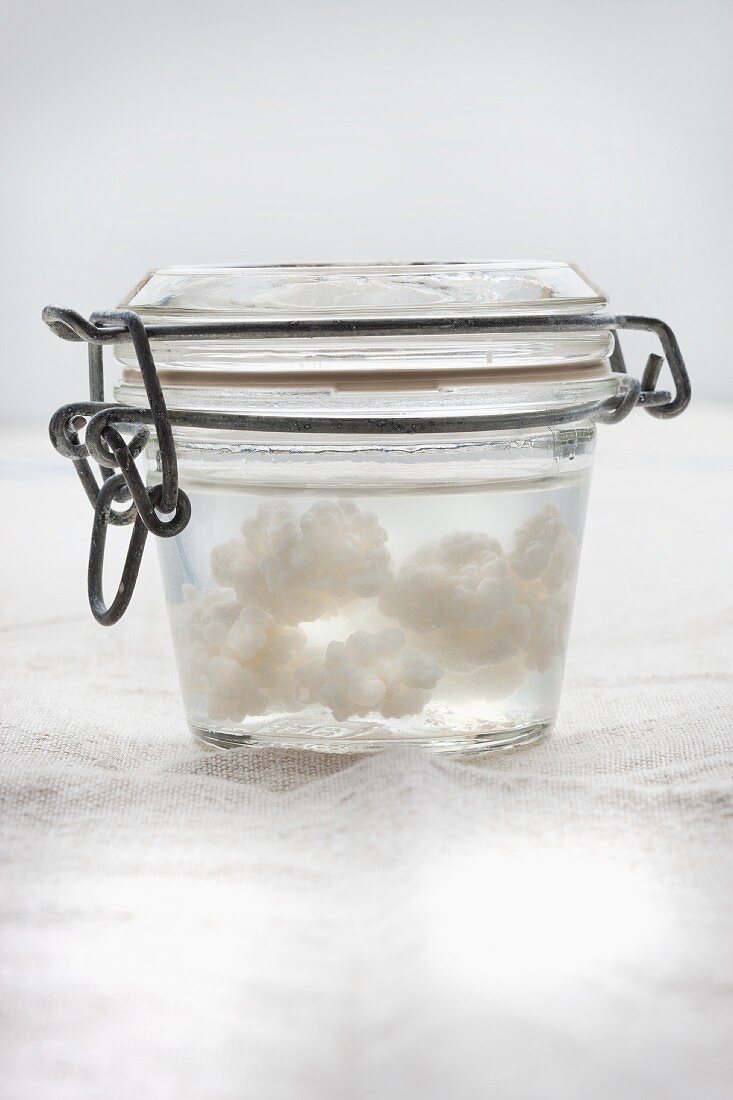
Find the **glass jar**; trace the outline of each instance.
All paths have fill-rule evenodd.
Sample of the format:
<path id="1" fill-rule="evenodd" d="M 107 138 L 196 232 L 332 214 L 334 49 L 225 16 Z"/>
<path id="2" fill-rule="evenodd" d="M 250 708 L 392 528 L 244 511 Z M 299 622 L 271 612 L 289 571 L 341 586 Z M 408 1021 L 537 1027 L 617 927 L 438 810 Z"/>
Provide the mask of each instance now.
<path id="1" fill-rule="evenodd" d="M 441 751 L 468 752 L 532 743 L 552 729 L 558 709 L 595 442 L 595 421 L 639 400 L 639 385 L 625 375 L 602 294 L 571 265 L 556 263 L 454 263 L 162 269 L 151 273 L 115 312 L 84 321 L 69 311 L 47 310 L 46 321 L 59 332 L 90 342 L 93 404 L 68 406 L 57 415 L 56 446 L 73 459 L 97 511 L 91 563 L 101 556 L 107 522 L 136 522 L 127 569 L 116 598 L 126 605 L 147 529 L 174 536 L 157 539 L 185 710 L 192 732 L 217 746 L 283 745 L 334 751 L 365 751 L 408 742 Z M 148 484 L 157 519 L 131 466 L 137 448 L 119 435 L 138 419 L 157 428 L 147 448 Z M 101 403 L 101 343 L 112 343 L 121 371 L 112 408 Z M 95 491 L 78 459 L 88 453 L 124 472 Z M 191 511 L 164 530 L 166 488 L 176 463 L 179 496 Z M 137 507 L 118 519 L 111 504 L 123 499 L 127 485 Z M 113 617 L 90 582 L 91 604 L 100 622 Z M 87 419 L 87 450 L 78 442 L 74 426 Z M 659 369 L 652 356 L 645 376 L 653 391 Z M 670 395 L 641 393 L 651 407 Z M 672 334 L 659 334 L 673 361 Z M 101 583 L 101 562 L 89 570 Z M 637 327 L 662 326 L 641 318 Z"/>

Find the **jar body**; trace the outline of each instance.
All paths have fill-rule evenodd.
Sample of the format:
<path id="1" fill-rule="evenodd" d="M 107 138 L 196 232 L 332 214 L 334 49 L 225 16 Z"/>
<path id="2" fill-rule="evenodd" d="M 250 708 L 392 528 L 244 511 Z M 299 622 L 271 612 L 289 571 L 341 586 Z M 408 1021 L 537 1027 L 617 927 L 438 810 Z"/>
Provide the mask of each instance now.
<path id="1" fill-rule="evenodd" d="M 337 751 L 368 751 L 400 743 L 421 744 L 440 751 L 469 752 L 527 743 L 549 732 L 557 715 L 595 440 L 593 424 L 582 421 L 570 425 L 444 437 L 294 437 L 176 431 L 180 482 L 192 501 L 192 519 L 180 536 L 158 542 L 184 704 L 191 730 L 215 745 L 281 745 Z M 151 454 L 150 482 L 157 479 L 157 455 Z"/>

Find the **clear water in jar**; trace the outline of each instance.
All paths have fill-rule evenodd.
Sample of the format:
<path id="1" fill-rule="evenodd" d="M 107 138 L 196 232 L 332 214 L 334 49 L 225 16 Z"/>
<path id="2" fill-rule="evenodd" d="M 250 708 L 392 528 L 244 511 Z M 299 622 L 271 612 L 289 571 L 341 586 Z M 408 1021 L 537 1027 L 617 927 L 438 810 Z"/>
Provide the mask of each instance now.
<path id="1" fill-rule="evenodd" d="M 447 751 L 472 751 L 533 741 L 551 728 L 558 707 L 590 471 L 586 469 L 542 480 L 430 491 L 246 491 L 184 484 L 192 503 L 192 520 L 180 537 L 159 541 L 178 667 L 189 725 L 197 735 L 217 745 L 283 744 L 337 751 L 369 750 L 405 741 Z"/>

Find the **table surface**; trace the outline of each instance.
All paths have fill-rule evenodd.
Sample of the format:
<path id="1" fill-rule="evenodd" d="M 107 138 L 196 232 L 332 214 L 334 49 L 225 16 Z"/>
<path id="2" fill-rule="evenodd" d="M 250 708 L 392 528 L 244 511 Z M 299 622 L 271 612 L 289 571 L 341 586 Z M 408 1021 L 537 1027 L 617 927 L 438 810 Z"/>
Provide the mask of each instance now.
<path id="1" fill-rule="evenodd" d="M 131 610 L 117 627 L 106 631 L 91 620 L 84 593 L 90 511 L 72 471 L 39 433 L 5 436 L 0 473 L 4 526 L 0 636 L 2 723 L 0 890 L 0 1096 L 9 1100 L 128 1098 L 191 1100 L 401 1098 L 477 1100 L 618 1100 L 728 1097 L 733 1086 L 733 855 L 731 408 L 693 407 L 678 422 L 658 422 L 638 412 L 620 427 L 601 428 L 561 716 L 555 736 L 539 746 L 466 763 L 405 749 L 358 759 L 272 751 L 219 752 L 194 745 L 183 724 L 154 553 L 149 551 Z"/>

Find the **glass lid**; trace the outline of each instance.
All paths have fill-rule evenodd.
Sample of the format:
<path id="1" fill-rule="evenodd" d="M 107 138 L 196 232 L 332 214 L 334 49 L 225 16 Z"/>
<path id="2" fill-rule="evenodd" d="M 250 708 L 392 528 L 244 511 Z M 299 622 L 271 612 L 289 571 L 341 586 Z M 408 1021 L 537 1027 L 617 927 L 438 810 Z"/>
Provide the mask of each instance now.
<path id="1" fill-rule="evenodd" d="M 150 273 L 120 304 L 138 313 L 146 324 L 173 325 L 252 322 L 305 322 L 303 332 L 279 336 L 246 333 L 155 339 L 152 350 L 169 406 L 252 411 L 278 406 L 307 413 L 333 409 L 355 414 L 367 407 L 382 416 L 406 406 L 432 415 L 447 402 L 467 407 L 531 402 L 533 407 L 585 398 L 588 389 L 612 392 L 616 384 L 609 376 L 613 334 L 604 326 L 521 328 L 521 319 L 542 315 L 584 316 L 606 307 L 605 296 L 570 263 L 536 261 L 339 264 L 161 268 Z M 393 331 L 369 335 L 350 331 L 313 336 L 306 324 L 322 321 L 383 321 L 518 317 L 518 329 L 458 332 L 451 327 L 437 334 Z M 146 397 L 134 350 L 128 341 L 114 346 L 122 374 L 114 394 L 124 404 L 145 404 Z"/>
<path id="2" fill-rule="evenodd" d="M 512 315 L 540 313 L 592 312 L 606 306 L 605 296 L 570 263 L 536 261 L 495 261 L 487 262 L 330 264 L 266 266 L 170 267 L 153 271 L 120 303 L 149 320 L 183 319 L 183 315 L 200 319 L 275 318 L 321 320 L 329 318 L 377 318 L 398 317 Z"/>

